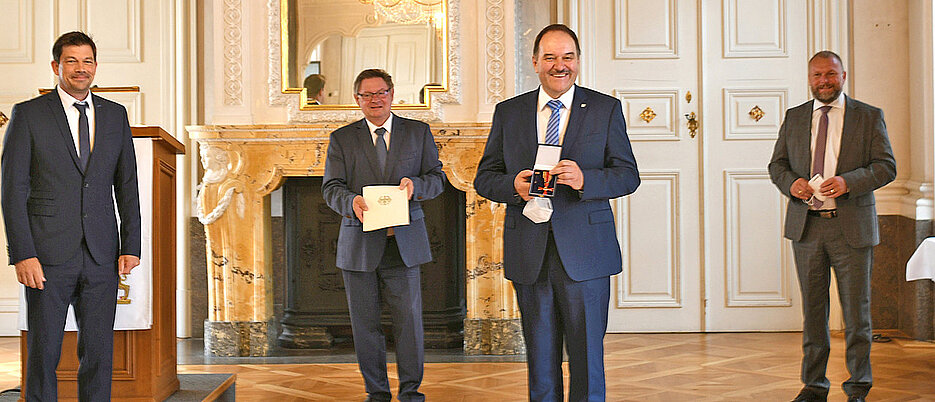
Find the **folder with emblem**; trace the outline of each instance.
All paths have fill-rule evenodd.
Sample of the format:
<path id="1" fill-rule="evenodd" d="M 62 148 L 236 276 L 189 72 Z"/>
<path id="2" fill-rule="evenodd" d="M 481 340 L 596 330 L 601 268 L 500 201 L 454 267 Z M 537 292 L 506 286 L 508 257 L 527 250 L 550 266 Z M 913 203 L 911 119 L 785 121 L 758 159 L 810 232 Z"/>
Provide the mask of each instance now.
<path id="1" fill-rule="evenodd" d="M 363 231 L 370 231 L 395 226 L 406 225 L 410 224 L 407 191 L 405 188 L 401 189 L 396 185 L 379 185 L 377 186 L 367 186 L 362 188 L 363 197 L 368 209 L 363 212 Z"/>

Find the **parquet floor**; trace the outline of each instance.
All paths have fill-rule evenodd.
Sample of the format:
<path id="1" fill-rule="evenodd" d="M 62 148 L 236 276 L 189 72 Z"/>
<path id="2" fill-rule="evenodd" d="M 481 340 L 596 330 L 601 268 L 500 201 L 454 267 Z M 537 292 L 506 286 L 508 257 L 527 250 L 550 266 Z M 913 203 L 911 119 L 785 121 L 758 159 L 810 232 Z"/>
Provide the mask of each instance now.
<path id="1" fill-rule="evenodd" d="M 799 390 L 800 333 L 726 333 L 722 334 L 612 334 L 607 336 L 605 362 L 609 401 L 789 401 Z M 237 373 L 237 399 L 241 401 L 273 400 L 277 402 L 319 400 L 358 401 L 364 399 L 364 389 L 356 364 L 242 364 L 238 365 L 180 365 L 179 373 Z M 422 390 L 430 401 L 524 401 L 526 393 L 525 363 L 427 363 Z M 874 343 L 872 357 L 875 384 L 869 396 L 872 401 L 935 401 L 935 344 L 898 340 L 890 343 Z M 0 338 L 0 389 L 11 388 L 19 384 L 19 360 L 16 338 Z M 828 400 L 841 402 L 846 399 L 839 385 L 848 377 L 844 366 L 843 335 L 833 335 L 828 374 L 833 386 Z M 395 391 L 395 365 L 390 365 L 390 378 Z"/>

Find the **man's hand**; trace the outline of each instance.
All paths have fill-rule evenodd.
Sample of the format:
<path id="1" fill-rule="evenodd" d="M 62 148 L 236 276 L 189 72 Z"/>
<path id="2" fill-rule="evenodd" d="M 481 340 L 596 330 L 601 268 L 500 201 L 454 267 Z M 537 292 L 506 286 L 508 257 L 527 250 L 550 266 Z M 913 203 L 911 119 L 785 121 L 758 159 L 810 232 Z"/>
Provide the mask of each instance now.
<path id="1" fill-rule="evenodd" d="M 44 289 L 44 283 L 46 280 L 44 276 L 43 270 L 38 258 L 34 257 L 20 261 L 14 264 L 17 280 L 24 285 L 31 288 L 35 288 L 40 290 Z"/>
<path id="2" fill-rule="evenodd" d="M 848 188 L 846 183 L 844 179 L 840 176 L 834 176 L 834 177 L 827 179 L 821 184 L 820 189 L 821 194 L 827 197 L 836 198 L 848 192 Z"/>
<path id="3" fill-rule="evenodd" d="M 802 178 L 798 178 L 798 179 L 794 181 L 790 188 L 790 193 L 792 196 L 806 201 L 812 197 L 813 192 L 806 179 Z"/>
<path id="4" fill-rule="evenodd" d="M 139 257 L 132 255 L 120 255 L 118 259 L 118 273 L 122 275 L 130 274 L 131 270 L 139 265 L 140 261 Z"/>
<path id="5" fill-rule="evenodd" d="M 584 178 L 581 170 L 575 161 L 565 159 L 560 161 L 554 168 L 550 170 L 550 174 L 556 176 L 556 183 L 567 185 L 575 190 L 581 190 L 583 187 Z"/>
<path id="6" fill-rule="evenodd" d="M 520 171 L 515 177 L 514 180 L 514 189 L 525 202 L 533 198 L 529 194 L 530 182 L 533 172 L 528 169 Z"/>
<path id="7" fill-rule="evenodd" d="M 412 198 L 413 193 L 414 189 L 414 185 L 411 179 L 407 177 L 403 177 L 400 182 L 399 189 L 404 189 L 404 187 L 407 191 L 407 199 L 411 200 Z"/>
<path id="8" fill-rule="evenodd" d="M 352 205 L 354 212 L 355 216 L 357 217 L 359 221 L 363 222 L 363 211 L 369 210 L 368 209 L 365 201 L 361 195 L 358 195 L 353 198 Z"/>

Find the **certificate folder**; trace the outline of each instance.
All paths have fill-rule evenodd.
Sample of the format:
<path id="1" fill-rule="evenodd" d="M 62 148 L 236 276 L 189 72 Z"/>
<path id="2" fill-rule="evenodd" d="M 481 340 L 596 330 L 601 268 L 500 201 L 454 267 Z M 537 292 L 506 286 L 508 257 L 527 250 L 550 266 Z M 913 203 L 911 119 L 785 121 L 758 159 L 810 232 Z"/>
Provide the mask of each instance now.
<path id="1" fill-rule="evenodd" d="M 370 231 L 395 226 L 410 224 L 407 191 L 405 188 L 400 190 L 398 185 L 384 185 L 382 186 L 367 186 L 362 188 L 363 197 L 368 209 L 363 212 L 363 231 Z"/>

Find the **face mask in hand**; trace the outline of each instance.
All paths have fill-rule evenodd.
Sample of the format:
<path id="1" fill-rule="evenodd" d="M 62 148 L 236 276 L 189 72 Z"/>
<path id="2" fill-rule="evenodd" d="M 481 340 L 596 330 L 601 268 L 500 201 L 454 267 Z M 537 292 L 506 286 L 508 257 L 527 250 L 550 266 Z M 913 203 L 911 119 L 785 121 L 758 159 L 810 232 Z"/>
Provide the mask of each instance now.
<path id="1" fill-rule="evenodd" d="M 535 223 L 543 223 L 549 221 L 553 210 L 550 199 L 546 198 L 535 197 L 527 201 L 522 214 Z"/>

